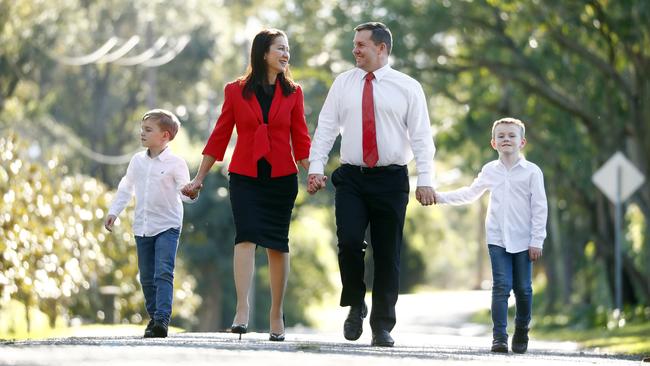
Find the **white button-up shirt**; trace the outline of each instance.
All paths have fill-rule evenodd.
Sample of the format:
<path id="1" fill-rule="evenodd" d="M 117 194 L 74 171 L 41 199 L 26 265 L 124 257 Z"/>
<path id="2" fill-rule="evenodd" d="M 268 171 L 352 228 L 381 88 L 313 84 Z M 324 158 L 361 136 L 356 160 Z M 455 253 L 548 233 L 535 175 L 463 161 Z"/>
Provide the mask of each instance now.
<path id="1" fill-rule="evenodd" d="M 379 159 L 376 166 L 384 166 L 393 164 L 406 165 L 415 157 L 418 176 L 417 186 L 432 186 L 433 158 L 435 152 L 426 100 L 421 85 L 414 79 L 386 65 L 374 72 L 373 89 L 376 132 Z M 366 72 L 359 68 L 355 68 L 339 75 L 335 80 L 330 90 L 320 113 L 317 127 L 310 150 L 310 174 L 323 174 L 329 153 L 338 135 L 342 135 L 340 154 L 340 163 L 361 166 L 367 166 L 363 161 L 362 138 L 362 96 Z"/>
<path id="2" fill-rule="evenodd" d="M 508 253 L 516 253 L 524 251 L 531 247 L 542 248 L 546 233 L 547 211 L 548 211 L 543 179 L 543 173 L 539 167 L 522 157 L 509 171 L 499 159 L 486 164 L 470 186 L 447 192 L 436 192 L 438 203 L 444 203 L 458 205 L 469 203 L 478 199 L 486 190 L 490 190 L 490 197 L 488 211 L 486 219 L 486 235 L 487 243 L 504 247 Z"/>
<path id="3" fill-rule="evenodd" d="M 153 236 L 171 228 L 181 228 L 183 217 L 183 208 L 181 200 L 190 203 L 195 201 L 182 194 L 179 190 L 190 181 L 187 163 L 181 158 L 174 154 L 167 148 L 154 158 L 150 158 L 146 150 L 136 153 L 129 163 L 126 174 L 120 181 L 115 197 L 108 213 L 119 217 L 120 212 L 125 208 L 135 193 L 136 202 L 133 226 L 134 236 Z"/>

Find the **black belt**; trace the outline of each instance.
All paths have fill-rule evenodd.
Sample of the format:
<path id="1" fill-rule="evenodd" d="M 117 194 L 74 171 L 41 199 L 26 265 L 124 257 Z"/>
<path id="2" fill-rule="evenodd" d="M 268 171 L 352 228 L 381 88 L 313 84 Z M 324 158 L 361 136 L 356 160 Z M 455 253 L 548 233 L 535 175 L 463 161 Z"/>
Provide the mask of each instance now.
<path id="1" fill-rule="evenodd" d="M 358 170 L 361 174 L 371 174 L 387 172 L 395 172 L 404 170 L 406 167 L 405 165 L 401 165 L 393 164 L 385 166 L 367 167 L 360 166 L 348 164 L 342 164 L 342 168 L 343 167 L 350 169 Z"/>

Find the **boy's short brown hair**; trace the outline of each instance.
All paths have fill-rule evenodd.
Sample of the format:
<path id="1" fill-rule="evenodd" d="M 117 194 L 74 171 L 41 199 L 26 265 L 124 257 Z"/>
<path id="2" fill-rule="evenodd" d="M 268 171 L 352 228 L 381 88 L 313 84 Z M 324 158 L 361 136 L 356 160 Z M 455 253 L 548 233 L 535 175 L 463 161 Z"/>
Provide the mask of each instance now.
<path id="1" fill-rule="evenodd" d="M 155 120 L 162 131 L 167 131 L 170 135 L 170 141 L 174 139 L 180 127 L 180 122 L 173 112 L 163 109 L 153 109 L 146 112 L 142 117 L 142 121 L 149 119 Z"/>
<path id="2" fill-rule="evenodd" d="M 520 120 L 515 118 L 507 117 L 496 120 L 493 124 L 492 129 L 492 138 L 494 138 L 494 132 L 497 126 L 501 124 L 514 124 L 520 127 L 521 131 L 521 137 L 524 138 L 525 136 L 525 127 L 524 123 Z"/>

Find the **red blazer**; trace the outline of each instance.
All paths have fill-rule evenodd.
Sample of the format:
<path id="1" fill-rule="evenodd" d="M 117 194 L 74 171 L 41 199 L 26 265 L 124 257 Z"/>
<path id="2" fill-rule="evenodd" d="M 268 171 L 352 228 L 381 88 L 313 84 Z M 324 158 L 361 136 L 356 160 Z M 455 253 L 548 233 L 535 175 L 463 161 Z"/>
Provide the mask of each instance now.
<path id="1" fill-rule="evenodd" d="M 224 95 L 224 102 L 221 114 L 214 129 L 205 146 L 203 154 L 215 157 L 217 161 L 222 161 L 235 125 L 238 135 L 234 152 L 229 167 L 230 172 L 252 177 L 257 177 L 257 162 L 261 157 L 265 157 L 271 165 L 271 177 L 287 176 L 298 172 L 296 161 L 308 158 L 310 147 L 310 139 L 304 113 L 304 99 L 302 91 L 299 85 L 294 93 L 285 97 L 278 82 L 276 83 L 275 92 L 268 116 L 268 125 L 264 124 L 261 108 L 254 92 L 249 100 L 242 97 L 242 92 L 244 85 L 243 81 L 237 80 L 226 85 Z"/>

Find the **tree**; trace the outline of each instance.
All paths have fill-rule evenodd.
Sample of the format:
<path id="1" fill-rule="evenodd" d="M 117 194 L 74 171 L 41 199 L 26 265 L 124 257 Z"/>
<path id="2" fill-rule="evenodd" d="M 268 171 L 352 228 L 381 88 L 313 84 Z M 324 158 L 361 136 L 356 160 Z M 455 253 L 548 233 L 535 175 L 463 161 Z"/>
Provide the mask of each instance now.
<path id="1" fill-rule="evenodd" d="M 143 319 L 143 299 L 137 278 L 138 274 L 134 240 L 130 231 L 132 206 L 128 210 L 112 235 L 107 235 L 103 227 L 103 220 L 113 195 L 96 179 L 76 174 L 69 174 L 66 166 L 60 165 L 56 158 L 46 158 L 44 167 L 28 156 L 23 140 L 14 135 L 0 138 L 0 185 L 3 203 L 0 213 L 0 249 L 4 255 L 0 259 L 0 308 L 11 299 L 18 299 L 29 309 L 35 306 L 48 315 L 52 327 L 57 318 L 81 317 L 87 320 L 101 320 L 114 304 L 102 302 L 101 287 L 109 285 L 118 287 L 116 309 L 120 315 L 119 321 L 138 323 Z M 182 321 L 193 322 L 192 312 L 198 304 L 193 292 L 193 278 L 187 275 L 178 281 L 175 305 L 176 312 L 188 316 Z M 178 271 L 185 272 L 181 263 Z"/>
<path id="2" fill-rule="evenodd" d="M 645 21 L 650 9 L 644 1 L 617 2 L 599 1 L 564 2 L 560 1 L 530 2 L 489 0 L 468 2 L 443 1 L 410 2 L 376 1 L 360 17 L 375 13 L 385 13 L 383 19 L 398 37 L 395 48 L 396 66 L 414 75 L 425 84 L 425 88 L 464 108 L 466 112 L 451 123 L 439 119 L 440 132 L 437 141 L 442 153 L 465 150 L 468 144 L 485 147 L 476 154 L 467 155 L 465 166 L 472 172 L 494 155 L 486 143 L 490 122 L 504 115 L 514 115 L 528 122 L 528 158 L 540 163 L 545 173 L 551 208 L 548 245 L 547 274 L 553 282 L 549 289 L 560 289 L 558 302 L 567 303 L 576 285 L 565 279 L 576 277 L 590 265 L 580 259 L 590 242 L 595 243 L 597 262 L 605 266 L 611 289 L 613 282 L 611 243 L 613 239 L 612 208 L 601 194 L 596 192 L 590 179 L 594 171 L 616 150 L 623 150 L 643 172 L 648 172 L 648 104 L 649 29 Z M 650 298 L 647 267 L 633 263 L 631 252 L 626 251 L 625 256 L 625 302 L 630 305 L 647 303 Z M 647 222 L 650 186 L 646 185 L 632 198 Z M 650 238 L 646 235 L 643 243 L 647 253 Z M 559 272 L 563 278 L 552 277 Z"/>

